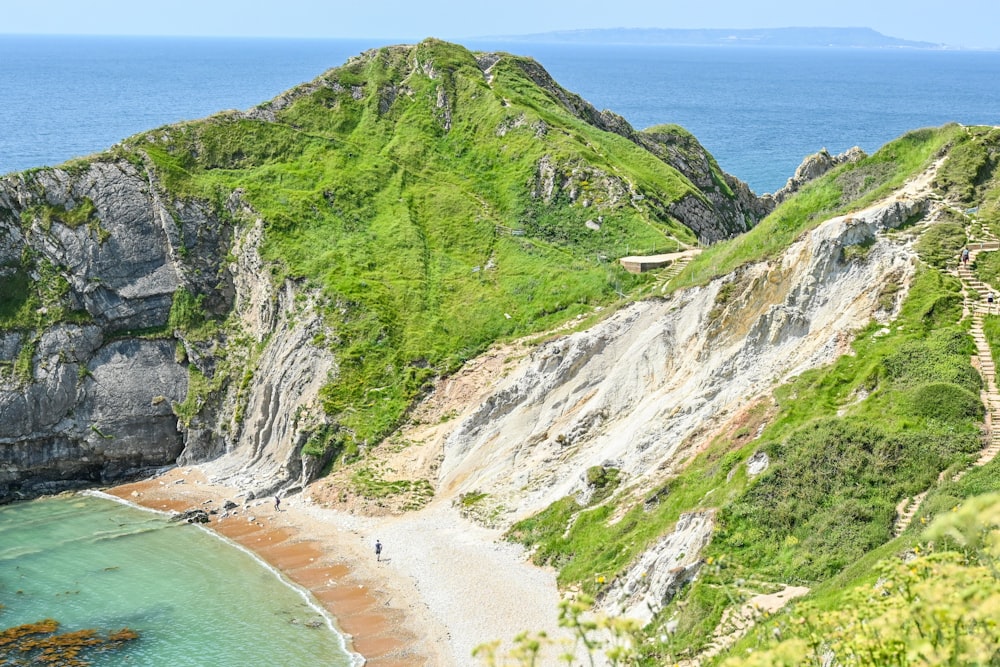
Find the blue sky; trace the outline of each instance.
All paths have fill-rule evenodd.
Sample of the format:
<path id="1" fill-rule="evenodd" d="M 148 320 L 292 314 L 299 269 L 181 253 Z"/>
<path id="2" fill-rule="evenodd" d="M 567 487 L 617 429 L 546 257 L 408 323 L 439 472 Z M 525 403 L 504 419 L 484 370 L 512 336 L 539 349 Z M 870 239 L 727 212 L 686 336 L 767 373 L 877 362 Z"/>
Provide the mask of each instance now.
<path id="1" fill-rule="evenodd" d="M 431 36 L 457 41 L 478 36 L 505 35 L 587 28 L 642 27 L 667 28 L 754 28 L 804 26 L 841 27 L 869 27 L 891 36 L 971 48 L 1000 48 L 1000 2 L 996 0 L 848 0 L 815 3 L 798 0 L 713 0 L 709 1 L 673 0 L 501 0 L 497 2 L 442 0 L 276 0 L 172 0 L 168 2 L 144 2 L 140 0 L 32 0 L 28 2 L 5 2 L 0 17 L 0 33 L 250 36 L 329 38 L 380 38 L 408 42 Z"/>

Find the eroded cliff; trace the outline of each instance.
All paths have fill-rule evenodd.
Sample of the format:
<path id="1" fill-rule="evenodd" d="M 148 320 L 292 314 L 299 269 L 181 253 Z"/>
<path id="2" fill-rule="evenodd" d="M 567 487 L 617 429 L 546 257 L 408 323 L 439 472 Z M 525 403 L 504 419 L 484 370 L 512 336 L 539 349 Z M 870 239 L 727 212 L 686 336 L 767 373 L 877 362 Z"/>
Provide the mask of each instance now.
<path id="1" fill-rule="evenodd" d="M 197 206 L 179 206 L 171 210 L 162 203 L 139 167 L 124 161 L 95 161 L 75 171 L 47 170 L 6 178 L 0 185 L 0 275 L 4 287 L 6 315 L 26 326 L 4 332 L 2 379 L 0 390 L 0 450 L 4 465 L 0 488 L 2 498 L 115 479 L 134 470 L 172 463 L 184 447 L 171 404 L 185 400 L 189 374 L 175 359 L 175 342 L 136 333 L 167 325 L 175 291 L 188 284 L 196 291 L 202 283 L 218 280 L 219 247 L 224 247 L 224 232 Z M 175 259 L 183 243 L 192 260 L 184 266 Z"/>
<path id="2" fill-rule="evenodd" d="M 806 235 L 775 260 L 753 264 L 703 287 L 632 304 L 591 328 L 540 345 L 520 364 L 507 372 L 481 404 L 464 417 L 445 442 L 440 483 L 460 494 L 489 488 L 492 502 L 511 511 L 513 519 L 532 514 L 567 495 L 586 492 L 587 470 L 594 466 L 615 467 L 634 483 L 652 486 L 691 453 L 690 449 L 785 378 L 826 363 L 849 350 L 850 334 L 875 318 L 889 319 L 906 293 L 905 288 L 915 269 L 915 254 L 904 244 L 888 241 L 881 233 L 902 224 L 926 208 L 926 191 L 912 198 L 893 200 L 852 215 L 833 218 Z M 889 304 L 870 286 L 890 283 L 901 285 Z M 846 258 L 845 249 L 871 244 L 863 260 Z"/>
<path id="3" fill-rule="evenodd" d="M 528 333 L 574 316 L 643 281 L 609 267 L 625 248 L 676 249 L 733 235 L 753 226 L 768 208 L 737 180 L 722 174 L 693 138 L 684 135 L 684 154 L 670 148 L 668 133 L 650 137 L 558 86 L 536 62 L 503 53 L 476 54 L 434 39 L 417 45 L 375 49 L 247 113 L 233 113 L 143 133 L 96 157 L 4 178 L 0 186 L 0 500 L 112 480 L 171 463 L 216 460 L 217 474 L 256 494 L 303 485 L 335 455 L 355 456 L 391 431 L 432 381 L 500 337 Z"/>

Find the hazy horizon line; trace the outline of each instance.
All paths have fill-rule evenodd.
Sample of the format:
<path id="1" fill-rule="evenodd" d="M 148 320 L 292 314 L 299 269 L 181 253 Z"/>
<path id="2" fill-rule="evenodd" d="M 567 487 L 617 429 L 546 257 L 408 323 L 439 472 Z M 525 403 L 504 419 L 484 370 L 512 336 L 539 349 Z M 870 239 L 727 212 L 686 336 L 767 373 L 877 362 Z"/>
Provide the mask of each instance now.
<path id="1" fill-rule="evenodd" d="M 568 44 L 572 42 L 545 42 L 543 37 L 576 33 L 624 31 L 660 31 L 683 32 L 730 31 L 735 32 L 789 30 L 870 30 L 887 38 L 929 45 L 924 47 L 886 46 L 849 46 L 845 45 L 823 46 L 787 46 L 768 44 L 755 44 L 751 42 L 690 44 L 672 44 L 638 43 L 633 46 L 713 47 L 726 48 L 750 47 L 789 48 L 843 48 L 898 49 L 957 51 L 1000 51 L 1000 45 L 994 47 L 957 45 L 944 42 L 932 42 L 888 35 L 868 26 L 779 26 L 773 27 L 739 28 L 673 28 L 651 27 L 577 28 L 555 30 L 533 33 L 519 33 L 496 35 L 441 36 L 435 35 L 413 36 L 333 36 L 299 35 L 231 34 L 129 33 L 77 32 L 7 32 L 0 30 L 0 37 L 150 38 L 240 40 L 241 39 L 287 41 L 360 41 L 381 42 L 390 45 L 418 43 L 427 39 L 438 39 L 454 43 L 494 41 L 498 42 L 523 40 L 537 43 Z M 628 42 L 589 42 L 593 45 L 628 45 Z"/>

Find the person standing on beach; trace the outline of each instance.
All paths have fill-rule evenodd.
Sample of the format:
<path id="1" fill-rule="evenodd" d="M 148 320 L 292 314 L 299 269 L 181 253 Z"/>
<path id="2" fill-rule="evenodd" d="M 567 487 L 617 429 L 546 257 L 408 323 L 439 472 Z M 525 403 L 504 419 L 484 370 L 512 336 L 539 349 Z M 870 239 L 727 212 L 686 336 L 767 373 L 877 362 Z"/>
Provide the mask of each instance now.
<path id="1" fill-rule="evenodd" d="M 375 547 L 375 552 L 377 560 L 378 561 L 380 561 L 380 557 L 382 550 L 382 546 L 379 540 L 376 540 Z"/>
<path id="2" fill-rule="evenodd" d="M 280 498 L 277 494 L 274 498 L 274 506 L 276 511 L 280 511 Z"/>

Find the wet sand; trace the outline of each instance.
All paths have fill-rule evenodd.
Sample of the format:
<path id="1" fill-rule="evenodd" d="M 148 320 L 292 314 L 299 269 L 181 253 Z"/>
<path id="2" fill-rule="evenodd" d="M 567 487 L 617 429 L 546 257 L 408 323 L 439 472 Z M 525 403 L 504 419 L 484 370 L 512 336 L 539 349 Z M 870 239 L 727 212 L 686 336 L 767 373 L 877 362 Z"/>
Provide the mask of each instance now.
<path id="1" fill-rule="evenodd" d="M 292 581 L 309 591 L 333 616 L 339 629 L 348 637 L 349 649 L 363 656 L 370 667 L 429 667 L 448 663 L 439 641 L 448 634 L 418 609 L 416 592 L 407 590 L 407 583 L 382 568 L 358 534 L 318 518 L 301 505 L 307 500 L 297 497 L 283 500 L 280 511 L 275 510 L 272 499 L 244 501 L 237 490 L 209 483 L 197 468 L 177 468 L 156 478 L 106 489 L 108 493 L 132 503 L 155 510 L 181 512 L 191 509 L 218 510 L 206 527 L 253 552 Z M 223 506 L 228 499 L 239 506 L 225 517 Z"/>

